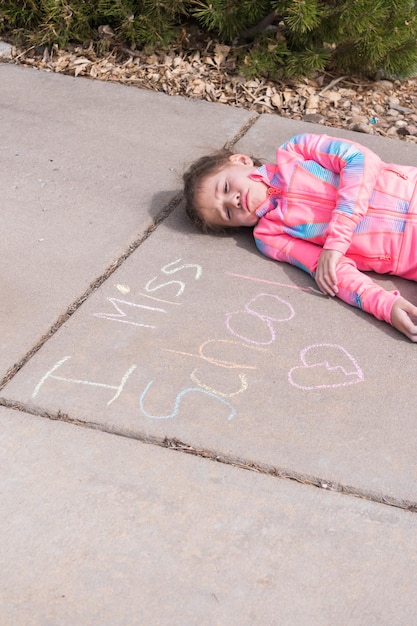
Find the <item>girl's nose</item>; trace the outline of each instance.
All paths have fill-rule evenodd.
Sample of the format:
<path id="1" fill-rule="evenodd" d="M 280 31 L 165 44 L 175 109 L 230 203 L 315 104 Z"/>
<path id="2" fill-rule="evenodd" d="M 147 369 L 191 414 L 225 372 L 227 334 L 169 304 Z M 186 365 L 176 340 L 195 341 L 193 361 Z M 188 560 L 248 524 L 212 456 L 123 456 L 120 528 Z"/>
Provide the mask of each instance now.
<path id="1" fill-rule="evenodd" d="M 241 206 L 241 200 L 240 195 L 239 193 L 235 193 L 233 199 L 233 203 L 236 208 L 240 208 Z"/>

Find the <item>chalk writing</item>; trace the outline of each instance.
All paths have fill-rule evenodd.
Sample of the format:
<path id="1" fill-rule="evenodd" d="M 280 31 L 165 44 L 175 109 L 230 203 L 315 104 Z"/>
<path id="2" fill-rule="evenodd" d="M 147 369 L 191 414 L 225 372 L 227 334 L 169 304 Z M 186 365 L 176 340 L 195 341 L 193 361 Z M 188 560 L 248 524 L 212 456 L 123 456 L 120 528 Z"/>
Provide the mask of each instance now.
<path id="1" fill-rule="evenodd" d="M 258 369 L 255 358 L 262 357 L 273 358 L 270 346 L 279 339 L 278 326 L 295 318 L 295 310 L 289 302 L 275 294 L 261 292 L 253 296 L 237 310 L 224 313 L 225 330 L 236 339 L 214 338 L 205 340 L 195 349 L 188 351 L 165 347 L 160 347 L 164 352 L 194 360 L 189 375 L 193 386 L 186 386 L 176 393 L 175 400 L 165 414 L 153 413 L 149 405 L 161 395 L 151 387 L 158 382 L 152 380 L 137 390 L 138 403 L 141 414 L 150 419 L 171 419 L 180 415 L 184 407 L 193 406 L 193 396 L 198 393 L 209 403 L 216 403 L 229 421 L 236 415 L 236 410 L 231 401 L 247 391 L 250 385 L 252 372 Z M 202 267 L 196 264 L 184 263 L 180 258 L 160 268 L 160 275 L 147 280 L 137 296 L 145 300 L 140 303 L 115 297 L 106 298 L 112 307 L 111 311 L 94 313 L 94 317 L 130 325 L 139 328 L 156 329 L 158 324 L 183 303 L 180 299 L 187 287 L 187 280 L 178 280 L 178 274 L 184 272 L 188 279 L 199 280 L 202 275 Z M 364 378 L 363 372 L 352 355 L 340 345 L 328 343 L 318 343 L 307 346 L 300 352 L 298 364 L 286 371 L 289 385 L 304 390 L 344 387 L 362 382 Z M 111 405 L 119 398 L 132 374 L 138 367 L 135 363 L 127 368 L 118 384 L 59 375 L 57 371 L 72 357 L 66 356 L 55 363 L 41 379 L 32 393 L 32 399 L 37 396 L 49 379 L 67 384 L 81 385 L 112 391 L 107 407 Z M 239 279 L 308 292 L 317 290 L 228 272 L 224 274 Z M 126 296 L 131 290 L 127 285 L 117 284 L 116 289 Z M 165 292 L 174 292 L 170 299 L 165 299 Z M 167 276 L 176 278 L 166 280 Z"/>
<path id="2" fill-rule="evenodd" d="M 244 341 L 258 345 L 269 345 L 275 341 L 276 335 L 273 323 L 285 322 L 290 320 L 294 317 L 295 312 L 291 304 L 275 295 L 260 293 L 254 297 L 245 305 L 244 309 L 226 314 L 226 326 L 231 334 L 238 337 Z M 253 318 L 261 321 L 264 326 L 268 329 L 268 338 L 266 341 L 256 340 L 248 337 L 237 332 L 232 326 L 233 319 L 237 317 L 241 318 L 245 317 Z M 261 299 L 263 299 L 264 306 L 269 298 L 270 300 L 277 305 L 278 312 L 277 316 L 266 315 L 255 310 L 255 304 Z M 283 309 L 280 314 L 279 309 Z"/>
<path id="3" fill-rule="evenodd" d="M 200 265 L 194 264 L 183 264 L 177 267 L 172 269 L 168 269 L 181 261 L 181 259 L 177 259 L 177 260 L 170 263 L 162 267 L 161 270 L 164 273 L 168 275 L 173 274 L 179 271 L 189 268 L 194 268 L 195 272 L 195 280 L 199 280 L 202 275 L 202 269 Z"/>
<path id="4" fill-rule="evenodd" d="M 136 309 L 142 309 L 142 313 L 147 312 L 153 312 L 157 314 L 164 314 L 168 311 L 164 308 L 151 306 L 112 297 L 106 298 L 113 306 L 118 313 L 94 313 L 93 316 L 111 321 L 132 325 L 144 328 L 149 328 L 154 329 L 158 327 L 153 323 L 145 323 L 129 317 L 125 310 L 126 307 L 136 307 Z M 163 288 L 172 285 L 176 286 L 176 297 L 182 295 L 185 289 L 186 283 L 178 280 L 173 280 L 154 285 L 152 284 L 159 279 L 157 276 L 150 280 L 145 284 L 144 289 L 149 293 L 138 293 L 139 297 L 148 299 L 164 304 L 178 306 L 182 303 L 160 298 L 148 294 Z M 159 270 L 166 275 L 170 275 L 190 268 L 194 270 L 194 279 L 198 281 L 202 274 L 202 267 L 196 264 L 184 264 L 177 266 L 181 259 L 178 259 L 164 266 Z M 117 284 L 116 287 L 121 293 L 126 294 L 130 292 L 130 287 L 125 285 Z"/>
<path id="5" fill-rule="evenodd" d="M 293 367 L 290 371 L 288 375 L 289 382 L 296 387 L 306 390 L 325 388 L 332 388 L 351 385 L 359 383 L 365 379 L 362 371 L 355 359 L 340 345 L 323 343 L 309 346 L 301 351 L 300 358 L 302 365 Z"/>
<path id="6" fill-rule="evenodd" d="M 231 369 L 248 369 L 252 370 L 257 369 L 257 366 L 229 361 L 222 359 L 209 356 L 204 353 L 204 349 L 208 346 L 211 348 L 215 347 L 218 349 L 233 346 L 239 346 L 239 356 L 243 349 L 266 353 L 267 349 L 245 344 L 239 341 L 219 339 L 211 339 L 204 342 L 199 346 L 197 354 L 164 348 L 165 351 L 184 356 L 201 359 L 211 365 L 222 368 Z M 237 391 L 230 393 L 226 393 L 212 387 L 202 382 L 197 376 L 198 367 L 190 375 L 191 380 L 202 388 L 221 397 L 231 397 L 243 392 L 248 388 L 248 384 L 246 376 L 242 373 L 238 374 L 240 382 L 240 387 Z"/>
<path id="7" fill-rule="evenodd" d="M 323 295 L 321 291 L 313 287 L 306 287 L 306 288 L 291 284 L 283 283 L 266 279 L 233 273 L 229 272 L 225 272 L 225 274 L 233 277 L 240 278 L 250 281 L 258 282 L 267 284 L 272 285 L 279 286 L 299 291 L 312 292 L 317 293 Z"/>
<path id="8" fill-rule="evenodd" d="M 252 369 L 257 369 L 257 367 L 245 364 L 228 361 L 208 356 L 204 354 L 204 348 L 209 345 L 214 344 L 222 344 L 237 345 L 246 349 L 250 349 L 264 352 L 266 350 L 260 347 L 243 344 L 242 342 L 222 339 L 210 339 L 203 342 L 198 349 L 198 354 L 191 353 L 165 348 L 163 349 L 168 352 L 172 352 L 181 355 L 199 358 L 220 367 L 229 368 Z"/>
<path id="9" fill-rule="evenodd" d="M 237 391 L 227 394 L 211 388 L 200 381 L 197 377 L 196 373 L 198 369 L 195 369 L 190 376 L 191 380 L 202 388 L 211 393 L 223 397 L 232 397 L 237 395 L 245 391 L 248 387 L 248 383 L 245 374 L 241 373 L 238 374 L 241 383 L 241 387 Z"/>
<path id="10" fill-rule="evenodd" d="M 98 313 L 92 314 L 96 317 L 103 318 L 109 320 L 141 327 L 150 328 L 156 328 L 156 325 L 142 323 L 131 319 L 123 319 L 129 317 L 122 307 L 133 307 L 148 311 L 154 311 L 160 313 L 166 313 L 166 310 L 161 308 L 148 306 L 127 301 L 112 297 L 108 297 L 107 300 L 113 305 L 117 312 L 118 313 Z"/>
<path id="11" fill-rule="evenodd" d="M 118 284 L 114 286 L 124 295 L 126 295 L 130 292 L 130 288 L 128 285 Z"/>
<path id="12" fill-rule="evenodd" d="M 72 357 L 66 356 L 57 362 L 42 378 L 35 388 L 31 398 L 35 398 L 38 394 L 41 388 L 48 379 L 58 380 L 64 382 L 91 386 L 99 388 L 103 388 L 115 390 L 116 392 L 107 403 L 107 407 L 114 402 L 120 395 L 128 379 L 137 366 L 133 365 L 127 370 L 123 376 L 119 385 L 110 385 L 106 383 L 102 383 L 80 379 L 68 378 L 52 374 L 63 365 L 67 361 Z"/>
<path id="13" fill-rule="evenodd" d="M 171 269 L 172 266 L 180 262 L 182 259 L 177 259 L 176 261 L 172 262 L 165 266 L 160 269 L 165 275 L 170 275 L 188 268 L 195 268 L 195 280 L 197 280 L 201 277 L 202 273 L 202 269 L 199 265 L 191 264 L 183 264 L 178 267 Z M 145 286 L 145 290 L 152 292 L 161 289 L 170 285 L 178 285 L 176 296 L 180 296 L 184 292 L 186 284 L 182 281 L 176 280 L 170 281 L 151 287 L 153 282 L 159 278 L 154 276 Z"/>
<path id="14" fill-rule="evenodd" d="M 198 387 L 185 389 L 178 394 L 175 401 L 173 411 L 168 415 L 153 415 L 148 413 L 145 409 L 143 403 L 145 397 L 154 381 L 150 381 L 143 392 L 140 397 L 139 404 L 142 412 L 146 417 L 156 419 L 170 419 L 176 416 L 179 410 L 181 399 L 187 394 L 195 392 L 202 394 L 215 399 L 227 407 L 230 411 L 227 418 L 229 421 L 235 416 L 236 410 L 231 404 L 222 398 L 204 389 Z"/>

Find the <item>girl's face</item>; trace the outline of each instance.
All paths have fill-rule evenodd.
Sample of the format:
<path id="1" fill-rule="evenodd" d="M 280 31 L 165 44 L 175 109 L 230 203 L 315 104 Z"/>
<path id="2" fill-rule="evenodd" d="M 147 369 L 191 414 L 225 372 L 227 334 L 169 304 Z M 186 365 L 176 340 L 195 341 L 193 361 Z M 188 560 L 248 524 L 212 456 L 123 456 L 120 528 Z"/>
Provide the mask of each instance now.
<path id="1" fill-rule="evenodd" d="M 252 179 L 249 175 L 257 170 L 249 156 L 241 154 L 236 154 L 231 156 L 227 165 L 217 172 L 204 178 L 195 195 L 195 205 L 198 213 L 204 222 L 212 226 L 235 227 L 245 226 L 252 227 L 260 220 L 254 211 L 267 199 L 267 185 L 261 181 Z"/>

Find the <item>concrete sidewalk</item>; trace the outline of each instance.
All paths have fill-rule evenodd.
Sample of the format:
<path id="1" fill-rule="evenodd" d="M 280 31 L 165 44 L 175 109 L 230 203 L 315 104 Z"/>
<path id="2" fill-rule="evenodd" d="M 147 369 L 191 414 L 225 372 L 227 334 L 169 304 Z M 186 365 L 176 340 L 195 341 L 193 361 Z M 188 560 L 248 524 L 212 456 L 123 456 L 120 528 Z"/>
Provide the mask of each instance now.
<path id="1" fill-rule="evenodd" d="M 2 543 L 0 550 L 0 622 L 1 626 L 147 625 L 390 625 L 411 624 L 417 607 L 414 582 L 417 557 L 417 431 L 416 348 L 389 326 L 345 305 L 318 295 L 308 275 L 260 256 L 249 233 L 226 238 L 207 237 L 194 231 L 183 216 L 180 179 L 184 167 L 195 158 L 232 140 L 238 150 L 273 159 L 276 146 L 293 134 L 305 131 L 352 137 L 375 150 L 387 161 L 417 164 L 417 145 L 295 122 L 273 116 L 121 86 L 0 64 L 0 181 L 3 230 L 0 376 Z M 381 283 L 417 302 L 416 285 L 380 276 Z"/>

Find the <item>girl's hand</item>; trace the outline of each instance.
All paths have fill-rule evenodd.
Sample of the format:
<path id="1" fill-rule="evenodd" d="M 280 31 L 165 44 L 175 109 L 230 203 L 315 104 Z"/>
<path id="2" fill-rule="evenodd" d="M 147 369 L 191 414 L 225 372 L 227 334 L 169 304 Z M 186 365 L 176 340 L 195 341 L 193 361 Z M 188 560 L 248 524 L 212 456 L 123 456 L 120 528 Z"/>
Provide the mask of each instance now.
<path id="1" fill-rule="evenodd" d="M 409 338 L 413 342 L 417 342 L 417 307 L 405 299 L 400 297 L 394 303 L 391 313 L 391 325 Z"/>
<path id="2" fill-rule="evenodd" d="M 318 286 L 322 292 L 331 296 L 335 296 L 338 293 L 336 270 L 338 262 L 342 256 L 342 253 L 334 250 L 322 250 L 319 259 L 315 275 L 315 279 Z"/>

